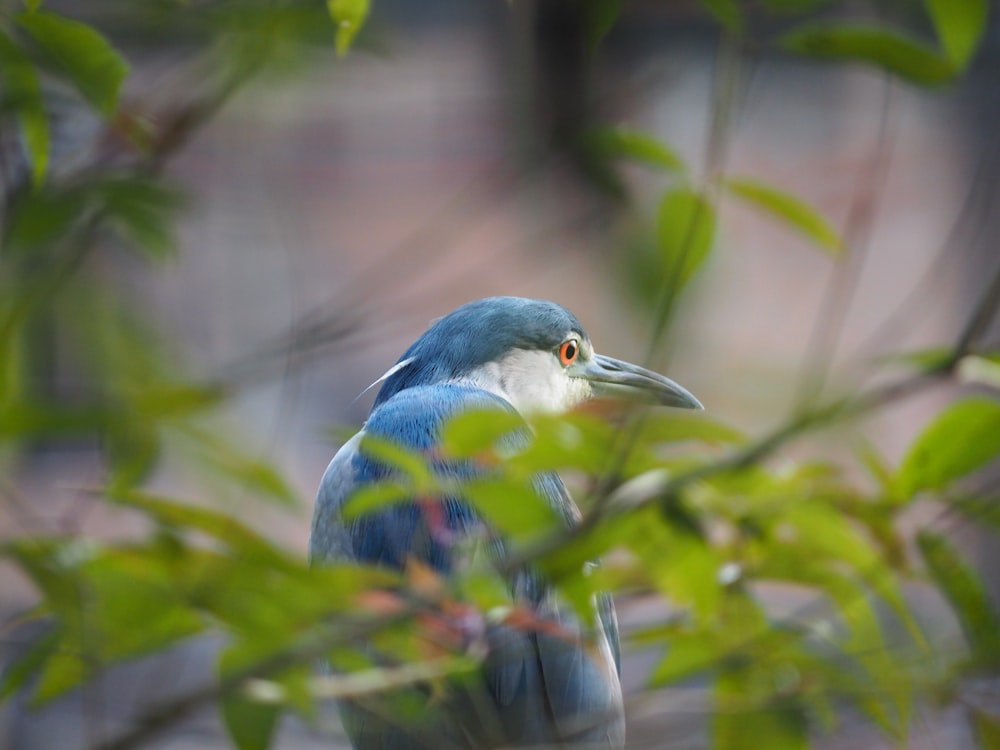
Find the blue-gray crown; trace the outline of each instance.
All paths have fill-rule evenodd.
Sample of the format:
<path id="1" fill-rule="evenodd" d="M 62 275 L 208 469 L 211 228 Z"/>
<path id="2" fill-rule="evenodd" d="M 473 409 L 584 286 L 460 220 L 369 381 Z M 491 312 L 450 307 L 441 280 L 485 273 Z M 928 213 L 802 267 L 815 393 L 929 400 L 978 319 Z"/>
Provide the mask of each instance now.
<path id="1" fill-rule="evenodd" d="M 453 380 L 484 364 L 497 360 L 512 349 L 556 350 L 570 330 L 587 339 L 586 333 L 577 318 L 561 305 L 549 301 L 503 296 L 481 299 L 465 304 L 437 321 L 409 347 L 398 361 L 408 363 L 386 378 L 374 402 L 373 409 L 406 388 Z"/>

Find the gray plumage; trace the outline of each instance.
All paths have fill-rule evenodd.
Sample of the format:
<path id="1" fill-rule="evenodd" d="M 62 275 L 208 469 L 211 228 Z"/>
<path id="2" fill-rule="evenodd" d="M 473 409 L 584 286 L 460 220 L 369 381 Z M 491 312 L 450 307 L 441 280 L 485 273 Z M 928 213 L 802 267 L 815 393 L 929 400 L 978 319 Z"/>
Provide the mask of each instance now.
<path id="1" fill-rule="evenodd" d="M 561 410 L 595 395 L 627 396 L 657 403 L 699 408 L 697 400 L 678 385 L 653 372 L 593 353 L 588 336 L 572 313 L 551 302 L 504 297 L 475 301 L 439 320 L 414 343 L 387 374 L 363 431 L 338 450 L 321 480 L 312 524 L 310 554 L 312 561 L 358 561 L 402 569 L 409 558 L 419 560 L 446 576 L 453 568 L 453 539 L 483 532 L 483 521 L 458 497 L 440 500 L 440 512 L 431 523 L 419 503 L 401 503 L 346 521 L 340 513 L 344 503 L 358 487 L 390 477 L 390 470 L 358 449 L 362 434 L 367 433 L 428 454 L 436 447 L 442 422 L 465 409 L 493 408 L 512 411 L 535 409 Z M 610 596 L 599 596 L 589 622 L 582 622 L 533 572 L 525 570 L 509 576 L 508 585 L 517 602 L 559 627 L 534 629 L 492 624 L 485 628 L 486 657 L 475 675 L 451 680 L 443 697 L 421 687 L 339 704 L 345 729 L 356 750 L 488 750 L 494 748 L 556 748 L 619 750 L 624 747 L 625 728 L 620 681 L 620 658 L 617 621 Z M 538 475 L 534 486 L 568 524 L 575 523 L 578 512 L 561 480 L 553 473 Z M 466 479 L 480 470 L 474 464 L 436 461 L 435 470 L 442 475 Z M 505 554 L 502 538 L 493 545 L 497 556 Z"/>

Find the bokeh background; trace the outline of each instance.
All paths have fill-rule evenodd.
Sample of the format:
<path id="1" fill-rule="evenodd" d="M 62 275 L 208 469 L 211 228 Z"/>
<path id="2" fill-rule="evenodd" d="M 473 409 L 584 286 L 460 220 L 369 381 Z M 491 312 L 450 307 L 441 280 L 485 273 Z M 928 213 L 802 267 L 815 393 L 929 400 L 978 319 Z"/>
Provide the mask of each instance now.
<path id="1" fill-rule="evenodd" d="M 122 254 L 100 269 L 169 339 L 186 371 L 239 384 L 224 420 L 250 450 L 281 468 L 303 501 L 294 514 L 233 495 L 223 505 L 305 555 L 311 496 L 338 442 L 334 428 L 361 425 L 374 393 L 362 393 L 434 319 L 470 299 L 502 293 L 552 299 L 575 311 L 601 352 L 655 366 L 694 391 L 713 415 L 756 435 L 788 417 L 809 391 L 814 371 L 829 368 L 828 394 L 868 384 L 880 354 L 947 343 L 961 329 L 997 257 L 1000 94 L 1000 38 L 995 23 L 967 78 L 944 90 L 921 89 L 857 65 L 821 65 L 765 49 L 742 48 L 734 91 L 718 93 L 720 28 L 695 2 L 627 2 L 596 56 L 575 42 L 582 6 L 570 1 L 375 0 L 371 18 L 352 52 L 342 60 L 321 47 L 244 87 L 221 107 L 166 164 L 167 175 L 192 196 L 180 224 L 178 254 L 154 266 Z M 621 123 L 649 132 L 674 147 L 698 176 L 720 169 L 770 182 L 811 203 L 849 239 L 849 255 L 835 261 L 808 240 L 728 199 L 720 203 L 720 229 L 710 262 L 680 298 L 667 336 L 649 360 L 652 320 L 641 282 L 628 272 L 630 254 L 642 253 L 662 176 L 635 165 L 623 170 L 628 202 L 609 191 L 565 144 L 594 124 Z M 34 712 L 15 699 L 0 717 L 0 748 L 81 748 L 95 732 L 161 697 L 210 679 L 215 644 L 209 639 L 114 671 L 95 686 Z M 130 521 L 87 496 L 101 478 L 98 456 L 89 446 L 59 445 L 20 458 L 11 475 L 22 503 L 0 503 L 0 534 L 6 537 L 56 528 L 107 539 L 130 533 Z M 640 697 L 648 655 L 632 652 L 626 660 L 626 685 L 632 697 L 629 747 L 698 747 L 704 745 L 703 707 L 696 688 Z M 133 65 L 124 100 L 155 102 L 157 114 L 198 94 L 198 70 L 188 70 L 187 48 L 147 30 L 124 38 Z M 889 409 L 864 426 L 866 434 L 893 462 L 947 393 L 936 390 Z M 57 166 L 90 159 L 107 146 L 103 123 L 69 108 L 59 133 Z M 228 742 L 211 709 L 153 743 L 156 748 L 222 748 Z M 332 714 L 314 727 L 286 721 L 275 746 L 282 748 L 345 747 Z M 35 601 L 32 588 L 9 567 L 0 564 L 0 622 L 8 622 Z M 912 747 L 959 748 L 970 740 L 948 716 L 931 713 Z M 74 364 L 57 338 L 41 340 L 53 389 L 73 389 Z M 1000 557 L 974 530 L 954 528 L 996 590 Z M 889 747 L 859 720 L 820 741 L 819 747 Z M 73 9 L 115 28 L 108 3 L 73 3 Z M 620 606 L 625 622 L 640 620 L 662 605 L 637 600 Z M 153 486 L 178 490 L 188 479 L 167 466 L 153 476 Z M 823 451 L 846 453 L 843 429 L 820 437 Z M 720 102 L 730 109 L 721 142 L 711 137 Z M 17 178 L 16 149 L 7 148 L 7 183 Z"/>

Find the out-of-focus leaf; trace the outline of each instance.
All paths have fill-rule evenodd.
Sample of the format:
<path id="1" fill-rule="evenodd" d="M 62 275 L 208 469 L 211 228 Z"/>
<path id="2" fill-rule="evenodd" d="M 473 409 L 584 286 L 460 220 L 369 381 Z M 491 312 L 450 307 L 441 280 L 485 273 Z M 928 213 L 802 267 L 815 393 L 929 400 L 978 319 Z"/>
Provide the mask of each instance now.
<path id="1" fill-rule="evenodd" d="M 221 384 L 190 384 L 184 383 L 154 384 L 150 383 L 141 390 L 128 398 L 129 406 L 149 419 L 179 418 L 197 414 L 219 405 L 227 393 Z"/>
<path id="2" fill-rule="evenodd" d="M 839 255 L 843 249 L 843 241 L 828 221 L 811 207 L 793 195 L 756 181 L 744 178 L 727 178 L 723 184 L 730 192 L 800 232 L 819 247 L 833 255 Z"/>
<path id="3" fill-rule="evenodd" d="M 787 535 L 803 555 L 812 555 L 814 560 L 827 559 L 840 566 L 849 566 L 856 575 L 875 591 L 897 614 L 915 637 L 920 638 L 920 632 L 903 597 L 897 580 L 868 539 L 841 515 L 822 505 L 811 503 L 792 506 L 782 516 L 782 526 L 787 525 Z"/>
<path id="4" fill-rule="evenodd" d="M 1000 497 L 983 496 L 985 497 L 969 497 L 947 498 L 948 506 L 974 523 L 991 527 L 996 532 L 1000 532 Z"/>
<path id="5" fill-rule="evenodd" d="M 625 127 L 595 129 L 586 134 L 584 144 L 594 154 L 603 158 L 627 158 L 670 173 L 683 173 L 686 169 L 684 162 L 673 149 L 651 135 Z"/>
<path id="6" fill-rule="evenodd" d="M 497 409 L 480 409 L 460 412 L 445 423 L 441 431 L 441 449 L 447 456 L 457 458 L 471 458 L 492 449 L 505 438 L 525 430 L 524 418 L 512 411 Z"/>
<path id="7" fill-rule="evenodd" d="M 234 745 L 240 750 L 269 750 L 276 726 L 281 715 L 281 706 L 249 700 L 242 690 L 234 690 L 222 695 L 220 708 L 224 723 Z M 220 677 L 224 680 L 231 674 L 239 671 L 247 666 L 244 656 L 240 651 L 230 648 L 220 653 L 219 666 Z"/>
<path id="8" fill-rule="evenodd" d="M 58 644 L 44 660 L 33 697 L 38 702 L 51 699 L 76 686 L 100 665 L 156 651 L 204 628 L 203 618 L 192 610 L 178 589 L 178 581 L 194 584 L 189 570 L 179 574 L 189 560 L 184 549 L 155 540 L 147 545 L 108 547 L 73 539 L 47 539 L 29 538 L 5 545 L 1 551 L 24 570 L 44 595 L 43 610 L 57 620 Z"/>
<path id="9" fill-rule="evenodd" d="M 663 196 L 658 211 L 658 242 L 662 265 L 662 273 L 676 289 L 682 288 L 706 261 L 713 244 L 716 226 L 716 214 L 711 204 L 698 193 L 688 188 L 669 189 Z"/>
<path id="10" fill-rule="evenodd" d="M 673 410 L 653 413 L 643 419 L 639 428 L 640 441 L 655 443 L 669 443 L 693 440 L 713 444 L 729 444 L 746 442 L 746 436 L 738 430 L 719 421 L 706 416 L 702 413 L 694 413 Z"/>
<path id="11" fill-rule="evenodd" d="M 431 459 L 420 452 L 373 434 L 365 432 L 358 448 L 359 452 L 400 473 L 408 479 L 419 492 L 435 485 L 430 464 Z"/>
<path id="12" fill-rule="evenodd" d="M 803 26 L 783 36 L 780 42 L 786 49 L 816 58 L 867 63 L 917 84 L 927 86 L 939 85 L 952 79 L 955 73 L 953 66 L 935 51 L 922 42 L 902 35 L 894 31 L 869 27 L 824 23 Z"/>
<path id="13" fill-rule="evenodd" d="M 53 628 L 40 637 L 26 649 L 27 650 L 6 666 L 0 677 L 0 701 L 4 700 L 24 685 L 27 680 L 38 672 L 59 646 L 60 636 L 57 628 Z"/>
<path id="14" fill-rule="evenodd" d="M 92 599 L 92 608 L 87 613 L 87 627 L 94 640 L 89 654 L 106 661 L 152 652 L 204 629 L 205 621 L 189 607 L 176 580 L 177 574 L 194 572 L 186 567 L 198 558 L 188 556 L 188 551 L 172 543 L 154 540 L 149 544 L 133 547 L 105 548 L 81 567 L 82 581 Z M 142 622 L 144 627 L 136 628 L 136 622 Z"/>
<path id="15" fill-rule="evenodd" d="M 490 565 L 481 565 L 463 572 L 456 581 L 457 588 L 464 601 L 468 601 L 480 611 L 487 613 L 498 607 L 510 607 L 512 603 L 509 584 Z"/>
<path id="16" fill-rule="evenodd" d="M 749 737 L 756 746 L 777 750 L 806 750 L 809 746 L 809 722 L 804 706 L 794 698 L 781 696 L 773 687 L 775 679 L 751 665 L 724 671 L 717 679 L 714 692 L 715 706 L 712 716 L 712 747 L 716 750 L 745 750 Z"/>
<path id="17" fill-rule="evenodd" d="M 916 539 L 928 571 L 938 590 L 947 598 L 962 628 L 975 660 L 995 665 L 1000 659 L 1000 618 L 981 579 L 958 555 L 947 540 L 940 535 L 929 532 L 921 532 Z"/>
<path id="18" fill-rule="evenodd" d="M 633 518 L 618 530 L 619 538 L 614 539 L 614 531 L 605 534 L 624 546 L 640 560 L 641 569 L 649 581 L 675 605 L 689 609 L 695 622 L 711 622 L 717 618 L 724 594 L 724 586 L 719 579 L 719 572 L 726 561 L 719 551 L 710 546 L 697 530 L 692 530 L 686 519 L 678 524 L 673 517 L 656 508 L 648 508 L 639 513 L 632 514 Z"/>
<path id="19" fill-rule="evenodd" d="M 989 0 L 924 0 L 945 55 L 958 71 L 964 70 L 979 45 L 986 28 L 989 11 Z"/>
<path id="20" fill-rule="evenodd" d="M 970 397 L 952 404 L 939 414 L 912 443 L 903 459 L 896 478 L 901 492 L 907 496 L 923 490 L 939 490 L 990 462 L 1000 453 L 1000 401 L 979 397 Z"/>
<path id="21" fill-rule="evenodd" d="M 805 13 L 816 9 L 824 5 L 828 4 L 833 0 L 763 0 L 763 7 L 772 12 L 793 13 Z"/>
<path id="22" fill-rule="evenodd" d="M 288 505 L 295 505 L 298 501 L 298 496 L 274 466 L 264 460 L 255 458 L 245 454 L 227 440 L 217 435 L 184 423 L 178 427 L 178 431 L 193 445 L 199 447 L 199 457 L 206 467 L 221 474 L 225 479 L 240 483 L 257 495 L 275 500 Z"/>
<path id="23" fill-rule="evenodd" d="M 42 184 L 47 173 L 50 150 L 50 135 L 37 72 L 31 63 L 8 35 L 0 31 L 0 73 L 7 105 L 15 108 L 20 124 L 25 146 L 31 162 L 33 183 L 37 186 Z"/>
<path id="24" fill-rule="evenodd" d="M 73 83 L 86 100 L 106 116 L 110 116 L 117 107 L 120 89 L 128 71 L 127 63 L 100 33 L 86 24 L 49 12 L 40 11 L 20 13 L 16 18 L 17 23 L 29 33 L 48 53 Z"/>
<path id="25" fill-rule="evenodd" d="M 390 481 L 383 481 L 362 486 L 345 501 L 342 512 L 345 519 L 351 520 L 367 513 L 379 510 L 393 504 L 412 501 L 417 494 L 411 486 L 402 483 Z"/>
<path id="26" fill-rule="evenodd" d="M 533 438 L 527 446 L 510 459 L 507 467 L 515 467 L 523 473 L 540 472 L 559 469 L 575 469 L 594 475 L 600 474 L 612 457 L 615 433 L 610 425 L 585 413 L 578 412 L 564 415 L 535 415 L 531 420 Z"/>
<path id="27" fill-rule="evenodd" d="M 102 431 L 125 416 L 114 406 L 97 405 L 89 406 L 62 406 L 49 403 L 38 403 L 23 401 L 0 407 L 0 440 L 12 438 L 18 440 L 23 440 L 29 438 L 85 435 Z"/>
<path id="28" fill-rule="evenodd" d="M 967 355 L 958 362 L 956 373 L 960 382 L 971 384 L 985 385 L 1000 390 L 1000 354 L 984 354 L 982 355 Z"/>
<path id="29" fill-rule="evenodd" d="M 880 361 L 890 364 L 900 363 L 914 368 L 921 372 L 930 373 L 938 372 L 951 364 L 954 354 L 952 349 L 945 347 L 935 347 L 931 348 L 893 354 L 880 358 Z"/>
<path id="30" fill-rule="evenodd" d="M 461 493 L 492 527 L 507 536 L 517 538 L 540 533 L 556 528 L 557 516 L 546 500 L 528 484 L 503 477 L 489 477 L 463 482 Z"/>
<path id="31" fill-rule="evenodd" d="M 108 219 L 125 237 L 154 258 L 163 258 L 175 248 L 174 225 L 177 210 L 185 204 L 181 192 L 151 179 L 132 177 L 115 177 L 104 181 L 98 186 L 97 190 Z"/>
<path id="32" fill-rule="evenodd" d="M 703 630 L 694 630 L 684 627 L 676 626 L 655 634 L 654 639 L 640 634 L 637 642 L 666 643 L 666 653 L 651 673 L 649 679 L 649 687 L 660 687 L 680 681 L 715 668 L 725 655 L 717 636 Z"/>
<path id="33" fill-rule="evenodd" d="M 111 465 L 111 475 L 109 479 L 109 485 L 119 491 L 128 489 L 140 483 L 147 478 L 156 465 L 161 455 L 161 445 L 160 438 L 153 426 L 146 422 L 132 419 L 118 420 L 106 434 L 106 446 Z"/>
<path id="34" fill-rule="evenodd" d="M 66 646 L 62 645 L 60 649 L 49 655 L 45 660 L 41 668 L 41 672 L 31 698 L 32 703 L 36 705 L 42 704 L 55 698 L 80 685 L 87 678 L 89 666 L 83 657 L 82 649 L 76 653 L 68 651 Z"/>
<path id="35" fill-rule="evenodd" d="M 190 505 L 170 499 L 136 491 L 131 491 L 110 496 L 113 501 L 146 513 L 162 524 L 184 531 L 197 531 L 207 534 L 228 546 L 242 556 L 257 559 L 273 567 L 288 567 L 291 560 L 287 554 L 270 543 L 256 532 L 232 516 L 207 508 Z"/>
<path id="36" fill-rule="evenodd" d="M 5 227 L 5 248 L 12 252 L 35 255 L 70 232 L 76 224 L 92 210 L 93 204 L 84 190 L 77 189 L 63 190 L 53 190 L 43 186 L 38 190 L 23 194 L 14 202 Z"/>
<path id="37" fill-rule="evenodd" d="M 370 0 L 327 0 L 327 7 L 336 27 L 335 45 L 338 55 L 344 56 L 350 48 L 351 44 L 367 18 L 370 8 Z"/>
<path id="38" fill-rule="evenodd" d="M 891 468 L 876 446 L 864 437 L 856 447 L 856 453 L 873 478 L 877 481 L 882 489 L 887 492 L 891 492 L 893 487 L 893 474 Z"/>
<path id="39" fill-rule="evenodd" d="M 34 11 L 38 10 L 41 6 L 45 0 L 23 0 L 25 7 L 28 11 Z"/>
<path id="40" fill-rule="evenodd" d="M 969 707 L 971 719 L 981 750 L 1000 750 L 1000 715 L 982 710 L 975 707 Z"/>
<path id="41" fill-rule="evenodd" d="M 621 6 L 621 0 L 585 0 L 584 8 L 586 29 L 585 30 L 589 49 L 593 52 L 613 27 L 619 15 Z"/>
<path id="42" fill-rule="evenodd" d="M 742 19 L 739 7 L 736 0 L 698 0 L 723 26 L 732 31 L 738 30 L 742 24 Z"/>

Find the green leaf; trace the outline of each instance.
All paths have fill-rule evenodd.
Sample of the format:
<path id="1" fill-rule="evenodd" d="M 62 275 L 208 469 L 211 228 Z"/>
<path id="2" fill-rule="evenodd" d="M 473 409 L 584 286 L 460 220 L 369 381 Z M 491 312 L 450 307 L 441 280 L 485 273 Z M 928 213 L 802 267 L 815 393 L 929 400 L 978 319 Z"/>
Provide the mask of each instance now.
<path id="1" fill-rule="evenodd" d="M 667 410 L 646 415 L 640 425 L 640 438 L 643 442 L 660 443 L 669 443 L 693 440 L 711 444 L 729 444 L 746 442 L 746 436 L 737 429 L 706 416 L 701 412 L 684 412 L 677 410 Z"/>
<path id="2" fill-rule="evenodd" d="M 1000 618 L 981 579 L 958 555 L 950 544 L 943 536 L 929 532 L 921 532 L 917 538 L 917 543 L 930 575 L 939 590 L 949 602 L 963 630 L 974 660 L 991 664 L 1000 663 Z"/>
<path id="3" fill-rule="evenodd" d="M 1000 750 L 1000 715 L 984 711 L 973 706 L 968 706 L 973 726 L 979 743 L 979 747 L 983 750 Z"/>
<path id="4" fill-rule="evenodd" d="M 684 680 L 713 668 L 725 658 L 725 652 L 716 635 L 699 630 L 690 631 L 680 629 L 676 632 L 667 632 L 656 638 L 667 643 L 666 654 L 653 670 L 649 678 L 649 687 L 660 687 Z"/>
<path id="5" fill-rule="evenodd" d="M 612 425 L 592 414 L 581 411 L 564 414 L 535 414 L 530 418 L 532 438 L 507 462 L 508 468 L 513 468 L 525 475 L 558 469 L 577 469 L 592 475 L 600 474 L 611 457 L 617 434 Z"/>
<path id="6" fill-rule="evenodd" d="M 7 439 L 23 440 L 36 437 L 71 436 L 86 435 L 101 432 L 124 417 L 120 411 L 112 407 L 102 405 L 84 406 L 60 406 L 49 403 L 35 403 L 25 399 L 0 409 L 0 440 Z"/>
<path id="7" fill-rule="evenodd" d="M 208 468 L 214 471 L 227 480 L 238 482 L 257 495 L 268 497 L 290 506 L 297 504 L 299 497 L 275 467 L 266 461 L 257 459 L 245 454 L 218 435 L 183 422 L 177 429 L 185 439 L 186 448 L 190 448 L 194 446 L 198 447 L 198 456 Z"/>
<path id="8" fill-rule="evenodd" d="M 702 6 L 706 8 L 724 27 L 732 31 L 738 30 L 742 24 L 741 14 L 738 6 L 735 0 L 699 0 Z"/>
<path id="9" fill-rule="evenodd" d="M 995 532 L 1000 533 L 1000 497 L 962 497 L 946 499 L 949 507 L 974 523 L 988 526 Z"/>
<path id="10" fill-rule="evenodd" d="M 765 184 L 745 178 L 727 178 L 723 185 L 733 194 L 788 225 L 801 233 L 821 248 L 835 256 L 843 251 L 843 241 L 835 230 L 824 217 L 807 204 L 792 195 Z"/>
<path id="11" fill-rule="evenodd" d="M 129 408 L 141 413 L 145 418 L 154 419 L 181 418 L 201 413 L 219 405 L 227 394 L 224 386 L 220 384 L 150 383 L 134 394 L 129 394 Z"/>
<path id="12" fill-rule="evenodd" d="M 501 409 L 492 408 L 463 411 L 448 420 L 443 426 L 441 432 L 441 450 L 450 458 L 470 458 L 492 450 L 502 441 L 516 439 L 515 435 L 522 434 L 526 428 L 523 417 L 515 412 Z"/>
<path id="13" fill-rule="evenodd" d="M 94 206 L 86 189 L 79 188 L 60 190 L 52 189 L 51 185 L 46 185 L 37 190 L 24 193 L 14 202 L 5 229 L 5 248 L 13 253 L 38 255 L 71 232 Z"/>
<path id="14" fill-rule="evenodd" d="M 752 738 L 753 746 L 775 750 L 806 750 L 809 746 L 808 718 L 803 705 L 793 698 L 773 694 L 776 676 L 766 672 L 762 666 L 749 666 L 725 671 L 717 680 L 714 693 L 715 707 L 712 716 L 713 750 L 746 750 L 748 738 Z"/>
<path id="15" fill-rule="evenodd" d="M 962 358 L 957 365 L 956 374 L 960 382 L 968 384 L 975 384 L 988 386 L 995 389 L 1000 389 L 1000 355 L 996 354 L 988 355 L 968 355 Z"/>
<path id="16" fill-rule="evenodd" d="M 958 71 L 964 70 L 978 47 L 986 29 L 989 10 L 988 0 L 924 0 L 945 55 Z"/>
<path id="17" fill-rule="evenodd" d="M 327 0 L 328 11 L 336 26 L 335 44 L 338 55 L 342 56 L 346 54 L 357 34 L 363 25 L 369 13 L 370 7 L 370 0 Z"/>
<path id="18" fill-rule="evenodd" d="M 235 746 L 240 750 L 268 750 L 282 712 L 280 706 L 255 702 L 247 698 L 243 691 L 233 690 L 223 694 L 220 703 L 220 708 L 224 723 Z M 219 661 L 220 676 L 224 679 L 231 674 L 241 672 L 246 666 L 246 655 L 238 649 L 230 648 L 221 653 Z"/>
<path id="19" fill-rule="evenodd" d="M 509 537 L 521 537 L 551 530 L 558 521 L 556 513 L 545 499 L 531 485 L 504 477 L 491 477 L 463 482 L 461 490 L 462 494 L 494 529 Z"/>
<path id="20" fill-rule="evenodd" d="M 128 72 L 128 64 L 99 32 L 87 25 L 46 11 L 18 13 L 17 22 L 45 49 L 87 101 L 107 117 L 113 114 L 117 107 L 121 86 Z"/>
<path id="21" fill-rule="evenodd" d="M 413 500 L 416 493 L 413 487 L 397 482 L 385 481 L 363 486 L 351 495 L 345 502 L 342 512 L 345 520 L 352 520 L 367 513 L 378 511 L 390 505 Z"/>
<path id="22" fill-rule="evenodd" d="M 930 86 L 942 84 L 952 79 L 955 73 L 953 66 L 935 51 L 922 42 L 902 35 L 894 31 L 863 26 L 827 24 L 806 25 L 783 36 L 780 41 L 781 46 L 794 52 L 822 59 L 853 61 L 869 64 L 897 75 L 918 85 Z"/>
<path id="23" fill-rule="evenodd" d="M 620 13 L 622 0 L 585 0 L 584 6 L 584 12 L 586 28 L 586 35 L 589 48 L 593 53 L 613 27 Z"/>
<path id="24" fill-rule="evenodd" d="M 686 165 L 674 150 L 651 135 L 636 130 L 620 127 L 596 129 L 588 132 L 584 137 L 584 145 L 596 155 L 605 159 L 616 158 L 627 158 L 670 173 L 685 173 Z"/>
<path id="25" fill-rule="evenodd" d="M 875 480 L 884 491 L 888 492 L 892 490 L 892 481 L 893 477 L 892 470 L 885 458 L 875 445 L 865 437 L 862 437 L 855 449 L 855 453 Z"/>
<path id="26" fill-rule="evenodd" d="M 397 471 L 410 480 L 418 493 L 435 486 L 434 480 L 430 464 L 432 458 L 424 455 L 418 450 L 408 448 L 374 434 L 365 432 L 358 447 L 359 452 Z"/>
<path id="27" fill-rule="evenodd" d="M 903 459 L 896 478 L 900 490 L 906 497 L 923 490 L 939 490 L 987 464 L 1000 453 L 1000 401 L 981 397 L 970 397 L 951 404 L 930 423 L 910 446 Z"/>
<path id="28" fill-rule="evenodd" d="M 19 564 L 43 594 L 43 611 L 56 619 L 59 643 L 44 660 L 33 699 L 40 702 L 50 699 L 76 686 L 102 665 L 158 650 L 204 629 L 204 621 L 178 592 L 180 583 L 195 585 L 205 571 L 201 565 L 185 570 L 185 563 L 192 561 L 185 549 L 175 544 L 162 544 L 158 538 L 148 545 L 108 547 L 75 539 L 45 539 L 31 538 L 17 541 L 3 547 L 1 552 Z"/>
<path id="29" fill-rule="evenodd" d="M 109 486 L 119 491 L 123 491 L 140 483 L 146 479 L 158 463 L 162 453 L 160 437 L 152 424 L 141 420 L 127 418 L 115 422 L 106 434 L 106 449 L 111 465 L 111 474 L 108 480 Z"/>
<path id="30" fill-rule="evenodd" d="M 153 179 L 137 177 L 113 177 L 102 182 L 96 190 L 110 223 L 127 239 L 156 259 L 166 257 L 175 247 L 175 219 L 178 211 L 184 204 L 184 198 L 180 192 Z"/>
<path id="31" fill-rule="evenodd" d="M 712 247 L 716 226 L 716 214 L 711 204 L 698 193 L 688 188 L 667 190 L 662 199 L 658 211 L 658 243 L 662 264 L 662 273 L 676 289 L 682 288 L 706 261 Z"/>
<path id="32" fill-rule="evenodd" d="M 38 10 L 41 6 L 45 0 L 23 0 L 25 6 L 28 11 L 34 11 Z"/>
<path id="33" fill-rule="evenodd" d="M 27 649 L 8 664 L 0 676 L 0 702 L 8 698 L 43 667 L 45 663 L 59 647 L 60 635 L 58 628 L 54 627 L 36 639 Z"/>
<path id="34" fill-rule="evenodd" d="M 804 13 L 814 10 L 823 5 L 829 4 L 832 0 L 763 0 L 763 6 L 769 11 L 779 13 Z"/>
<path id="35" fill-rule="evenodd" d="M 112 501 L 143 512 L 154 518 L 158 523 L 183 531 L 198 531 L 208 535 L 225 544 L 243 557 L 258 560 L 274 567 L 288 567 L 292 560 L 286 553 L 274 546 L 256 532 L 233 517 L 208 508 L 194 506 L 174 500 L 136 491 L 130 491 L 111 495 Z"/>
<path id="36" fill-rule="evenodd" d="M 880 358 L 881 362 L 892 364 L 899 363 L 913 367 L 920 372 L 931 374 L 941 371 L 952 364 L 954 355 L 953 349 L 946 347 L 933 347 L 924 349 L 907 352 L 891 354 Z"/>
<path id="37" fill-rule="evenodd" d="M 60 650 L 48 655 L 42 667 L 40 676 L 31 697 L 31 702 L 36 705 L 44 703 L 53 699 L 78 686 L 86 680 L 89 672 L 89 666 L 82 655 L 82 651 L 75 653 L 68 651 L 66 645 L 61 645 Z"/>
<path id="38" fill-rule="evenodd" d="M 0 31 L 0 74 L 7 104 L 14 107 L 20 123 L 23 140 L 31 162 L 33 185 L 42 185 L 47 172 L 51 146 L 48 122 L 44 107 L 37 71 L 15 43 L 4 33 Z"/>

